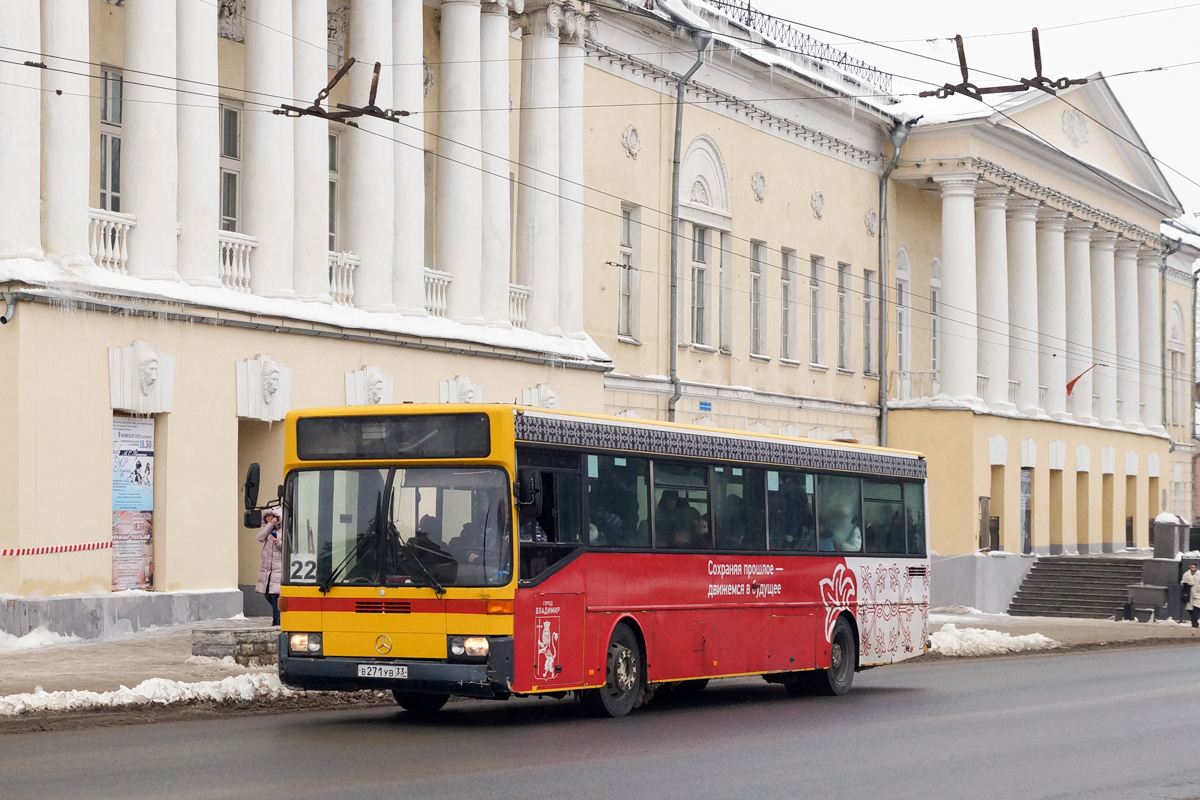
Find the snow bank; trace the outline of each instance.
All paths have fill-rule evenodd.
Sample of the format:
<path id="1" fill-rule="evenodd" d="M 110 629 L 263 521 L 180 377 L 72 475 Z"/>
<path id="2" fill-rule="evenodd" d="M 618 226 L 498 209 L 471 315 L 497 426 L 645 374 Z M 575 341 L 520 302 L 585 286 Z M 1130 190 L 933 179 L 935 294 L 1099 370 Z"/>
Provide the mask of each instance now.
<path id="1" fill-rule="evenodd" d="M 73 711 L 104 707 L 114 708 L 150 704 L 166 705 L 202 701 L 248 701 L 273 699 L 293 693 L 281 684 L 277 675 L 273 673 L 249 673 L 220 680 L 189 683 L 159 678 L 145 680 L 133 689 L 121 686 L 119 690 L 101 693 L 80 690 L 45 692 L 39 685 L 33 693 L 23 693 L 0 697 L 0 717 L 42 711 Z"/>
<path id="2" fill-rule="evenodd" d="M 0 654 L 38 649 L 77 642 L 81 641 L 80 637 L 55 633 L 44 627 L 39 627 L 24 636 L 17 636 L 0 630 Z"/>
<path id="3" fill-rule="evenodd" d="M 975 628 L 958 629 L 954 623 L 947 623 L 941 630 L 932 634 L 930 638 L 932 651 L 945 656 L 973 656 L 998 655 L 1013 652 L 1031 651 L 1057 648 L 1058 642 L 1038 633 L 1016 636 L 1004 632 Z"/>

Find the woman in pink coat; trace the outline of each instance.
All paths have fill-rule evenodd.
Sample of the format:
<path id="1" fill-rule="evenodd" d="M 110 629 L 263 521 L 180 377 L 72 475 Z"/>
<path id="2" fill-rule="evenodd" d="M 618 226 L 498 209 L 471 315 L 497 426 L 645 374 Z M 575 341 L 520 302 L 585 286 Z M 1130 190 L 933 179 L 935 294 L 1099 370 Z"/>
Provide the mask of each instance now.
<path id="1" fill-rule="evenodd" d="M 272 608 L 273 625 L 280 625 L 278 602 L 282 572 L 282 547 L 279 533 L 280 527 L 280 515 L 278 507 L 270 507 L 263 512 L 263 526 L 255 538 L 262 543 L 261 564 L 256 587 L 256 591 L 265 595 Z"/>

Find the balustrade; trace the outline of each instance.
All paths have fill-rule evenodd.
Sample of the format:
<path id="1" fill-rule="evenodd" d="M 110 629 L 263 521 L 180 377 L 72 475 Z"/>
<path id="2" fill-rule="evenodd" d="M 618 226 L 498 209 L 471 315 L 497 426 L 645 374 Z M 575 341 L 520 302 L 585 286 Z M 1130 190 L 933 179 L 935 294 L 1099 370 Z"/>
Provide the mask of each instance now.
<path id="1" fill-rule="evenodd" d="M 454 277 L 449 273 L 426 268 L 424 272 L 425 278 L 424 282 L 425 288 L 425 307 L 430 316 L 443 318 L 446 316 L 448 288 Z"/>
<path id="2" fill-rule="evenodd" d="M 1015 405 L 1017 401 L 1018 390 L 1020 385 L 1020 381 L 1010 379 L 1008 382 L 1008 402 Z"/>
<path id="3" fill-rule="evenodd" d="M 516 284 L 509 284 L 509 316 L 511 324 L 516 328 L 525 329 L 527 325 L 527 309 L 531 292 L 529 287 Z"/>
<path id="4" fill-rule="evenodd" d="M 338 252 L 329 251 L 328 255 L 330 292 L 334 305 L 353 306 L 354 288 L 354 273 L 361 264 L 361 260 L 351 253 L 346 251 Z"/>
<path id="5" fill-rule="evenodd" d="M 93 208 L 89 208 L 89 251 L 92 258 L 98 266 L 120 274 L 127 274 L 128 246 L 128 234 L 136 225 L 136 217 L 133 215 Z"/>
<path id="6" fill-rule="evenodd" d="M 986 398 L 989 378 L 987 375 L 977 374 L 977 396 L 981 398 Z"/>
<path id="7" fill-rule="evenodd" d="M 224 286 L 235 291 L 246 293 L 250 293 L 251 263 L 251 255 L 258 243 L 257 239 L 248 235 L 229 231 L 219 231 L 218 236 L 220 252 L 220 279 Z"/>
<path id="8" fill-rule="evenodd" d="M 891 399 L 902 400 L 910 400 L 916 398 L 931 397 L 938 393 L 939 389 L 940 370 L 896 370 L 891 372 L 892 379 L 890 385 L 893 392 Z"/>

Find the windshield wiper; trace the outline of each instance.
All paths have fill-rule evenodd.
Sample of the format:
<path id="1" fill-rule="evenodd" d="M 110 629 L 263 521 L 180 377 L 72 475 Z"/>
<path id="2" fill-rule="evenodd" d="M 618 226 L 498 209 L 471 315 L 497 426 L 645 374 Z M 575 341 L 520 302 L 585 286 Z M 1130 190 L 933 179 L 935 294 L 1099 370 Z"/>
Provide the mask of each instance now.
<path id="1" fill-rule="evenodd" d="M 327 594 L 330 590 L 333 584 L 353 559 L 357 560 L 366 544 L 370 544 L 374 542 L 373 538 L 364 536 L 359 539 L 354 549 L 349 552 L 343 560 L 318 587 L 322 594 Z"/>
<path id="2" fill-rule="evenodd" d="M 440 597 L 446 593 L 445 589 L 421 560 L 414 549 L 415 545 L 412 538 L 404 539 L 396 528 L 394 524 L 389 521 L 389 531 L 400 543 L 409 560 L 415 563 L 417 567 L 427 580 L 430 587 L 435 591 L 435 595 Z"/>

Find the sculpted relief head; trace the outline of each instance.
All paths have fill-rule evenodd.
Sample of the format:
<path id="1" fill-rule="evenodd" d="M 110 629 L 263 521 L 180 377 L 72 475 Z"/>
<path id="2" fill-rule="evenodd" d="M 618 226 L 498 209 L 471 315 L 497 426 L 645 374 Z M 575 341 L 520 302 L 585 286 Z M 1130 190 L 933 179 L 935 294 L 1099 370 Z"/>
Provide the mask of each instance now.
<path id="1" fill-rule="evenodd" d="M 381 403 L 384 397 L 385 385 L 385 380 L 383 375 L 377 367 L 366 367 L 365 372 L 366 396 L 367 404 L 373 405 Z"/>
<path id="2" fill-rule="evenodd" d="M 280 379 L 280 371 L 278 366 L 273 360 L 267 359 L 262 362 L 261 370 L 262 390 L 263 402 L 269 406 L 273 401 L 278 391 Z"/>
<path id="3" fill-rule="evenodd" d="M 143 396 L 149 396 L 158 380 L 159 372 L 159 356 L 152 346 L 143 346 L 139 344 L 137 351 L 137 365 L 140 388 Z"/>

